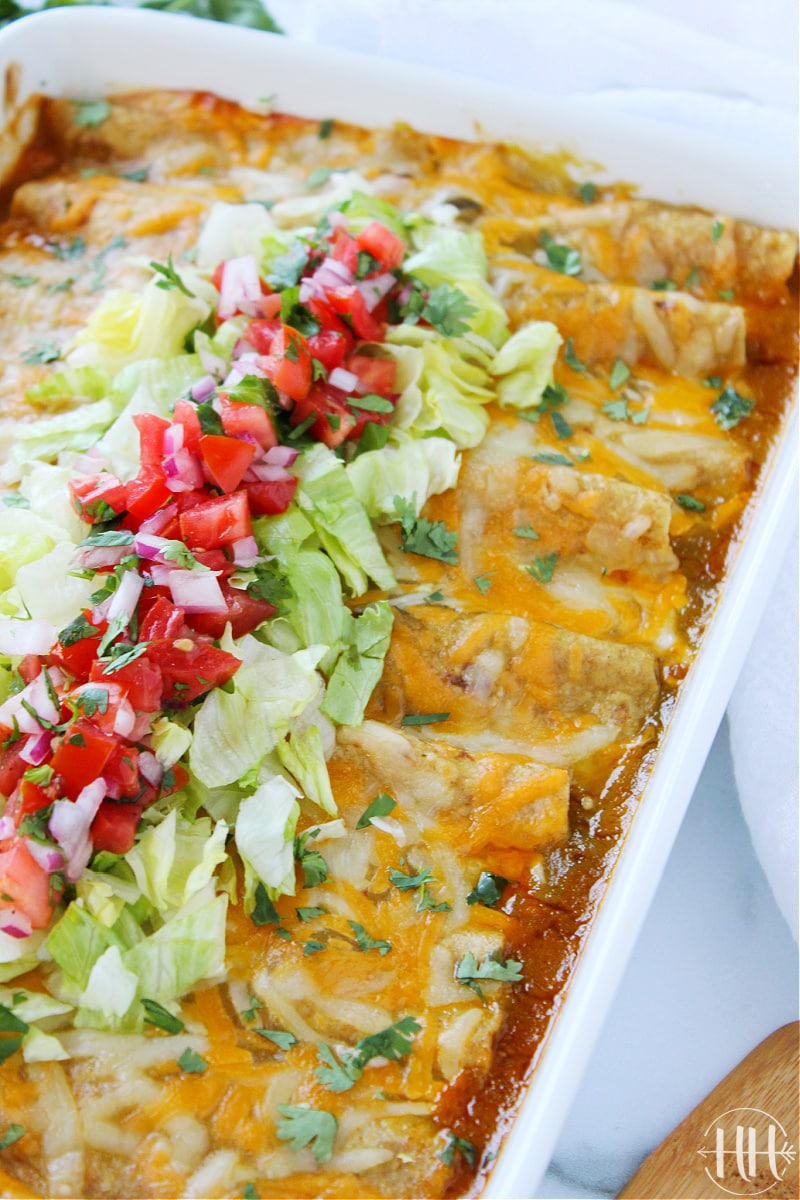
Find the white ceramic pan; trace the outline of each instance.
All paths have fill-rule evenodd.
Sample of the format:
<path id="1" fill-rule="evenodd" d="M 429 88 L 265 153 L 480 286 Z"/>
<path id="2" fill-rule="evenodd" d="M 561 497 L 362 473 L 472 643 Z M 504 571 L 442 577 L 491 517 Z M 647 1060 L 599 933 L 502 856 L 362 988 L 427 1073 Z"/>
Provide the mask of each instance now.
<path id="1" fill-rule="evenodd" d="M 746 154 L 714 139 L 636 120 L 593 113 L 588 105 L 547 99 L 369 57 L 333 51 L 208 22 L 125 9 L 57 9 L 9 26 L 0 36 L 0 64 L 6 83 L 0 126 L 8 126 L 26 97 L 35 92 L 85 98 L 146 87 L 206 90 L 251 106 L 274 94 L 276 108 L 299 115 L 379 126 L 402 120 L 419 129 L 460 138 L 495 138 L 569 151 L 591 165 L 591 178 L 633 182 L 645 194 L 673 202 L 694 204 L 778 227 L 792 227 L 797 212 L 795 164 L 747 149 Z M 648 908 L 767 598 L 793 522 L 792 490 L 797 460 L 796 415 L 788 420 L 780 444 L 767 468 L 745 538 L 662 745 L 661 752 L 564 1001 L 486 1187 L 486 1199 L 532 1196 L 547 1166 L 564 1119 Z"/>

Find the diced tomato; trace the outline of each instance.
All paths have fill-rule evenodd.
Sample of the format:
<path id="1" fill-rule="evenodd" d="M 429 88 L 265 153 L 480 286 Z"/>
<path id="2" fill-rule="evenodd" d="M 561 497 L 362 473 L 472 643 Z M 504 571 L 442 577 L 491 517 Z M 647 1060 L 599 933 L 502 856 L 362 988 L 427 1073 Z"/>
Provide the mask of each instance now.
<path id="1" fill-rule="evenodd" d="M 383 413 L 374 413 L 356 409 L 354 415 L 356 419 L 354 427 L 348 436 L 351 441 L 358 441 L 369 423 L 383 426 L 389 423 L 393 416 L 393 412 Z"/>
<path id="2" fill-rule="evenodd" d="M 190 636 L 190 632 L 186 623 L 184 610 L 178 607 L 164 595 L 159 595 L 140 620 L 139 638 L 141 642 L 149 642 Z M 143 603 L 140 602 L 140 615 Z"/>
<path id="3" fill-rule="evenodd" d="M 152 413 L 139 413 L 134 416 L 133 420 L 139 432 L 140 446 L 140 460 L 143 467 L 152 466 L 160 466 L 163 459 L 163 447 L 164 435 L 170 424 L 167 420 Z"/>
<path id="4" fill-rule="evenodd" d="M 8 799 L 4 813 L 14 824 L 17 829 L 25 817 L 36 813 L 52 804 L 57 795 L 57 789 L 52 784 L 45 788 L 23 778 Z M 31 765 L 23 761 L 24 768 L 28 769 Z"/>
<path id="5" fill-rule="evenodd" d="M 376 393 L 383 396 L 392 395 L 395 391 L 395 381 L 397 364 L 394 359 L 384 359 L 355 353 L 348 358 L 345 365 L 347 370 L 357 375 L 363 392 Z"/>
<path id="6" fill-rule="evenodd" d="M 34 929 L 45 929 L 50 922 L 55 904 L 60 899 L 61 891 L 51 884 L 51 877 L 36 861 L 27 850 L 24 841 L 20 839 L 7 850 L 0 853 L 0 907 L 14 907 L 28 917 Z"/>
<path id="7" fill-rule="evenodd" d="M 156 663 L 141 656 L 132 662 L 120 668 L 113 673 L 113 681 L 121 690 L 135 711 L 145 713 L 155 712 L 159 709 L 162 689 L 161 671 Z M 107 686 L 110 677 L 103 674 L 103 664 L 95 662 L 91 670 L 90 681 Z M 181 614 L 181 610 L 175 609 L 175 613 Z M 184 625 L 181 618 L 179 629 Z M 180 636 L 179 631 L 173 636 Z"/>
<path id="8" fill-rule="evenodd" d="M 346 338 L 340 333 L 334 330 L 323 330 L 319 333 L 308 337 L 308 349 L 313 359 L 317 359 L 329 372 L 341 366 L 344 362 L 348 346 Z"/>
<path id="9" fill-rule="evenodd" d="M 124 742 L 119 742 L 103 770 L 103 777 L 106 783 L 106 795 L 112 800 L 139 798 L 143 785 L 139 778 L 138 767 L 139 750 Z"/>
<path id="10" fill-rule="evenodd" d="M 96 661 L 97 653 L 104 630 L 102 626 L 97 628 L 96 633 L 65 646 L 61 641 L 57 641 L 51 651 L 49 658 L 68 672 L 77 682 L 83 682 L 89 675 L 92 665 Z M 88 621 L 91 617 L 91 611 L 87 609 L 82 614 Z"/>
<path id="11" fill-rule="evenodd" d="M 85 786 L 100 777 L 117 744 L 115 739 L 96 731 L 86 719 L 80 718 L 65 734 L 51 761 L 51 765 L 56 776 L 60 777 L 61 791 L 73 801 Z"/>
<path id="12" fill-rule="evenodd" d="M 349 286 L 336 289 L 328 292 L 328 298 L 331 305 L 337 313 L 348 315 L 351 319 L 353 329 L 357 336 L 367 341 L 383 341 L 385 327 L 375 315 L 369 312 L 361 292 L 354 286 Z"/>
<path id="13" fill-rule="evenodd" d="M 145 655 L 160 665 L 164 682 L 162 697 L 163 703 L 174 705 L 185 705 L 215 687 L 220 686 L 233 677 L 241 662 L 232 655 L 213 646 L 209 637 L 194 637 L 186 640 L 190 645 L 184 647 L 184 639 L 180 639 L 180 646 L 173 641 L 154 641 L 148 648 Z"/>
<path id="14" fill-rule="evenodd" d="M 95 851 L 109 851 L 115 854 L 125 854 L 133 845 L 136 830 L 140 820 L 143 807 L 141 802 L 132 802 L 122 803 L 106 800 L 101 803 L 91 828 L 91 835 Z"/>
<path id="15" fill-rule="evenodd" d="M 392 270 L 401 266 L 406 254 L 406 245 L 402 238 L 395 234 L 379 221 L 373 221 L 357 237 L 357 243 L 359 248 L 368 252 L 380 263 L 384 270 Z"/>
<path id="16" fill-rule="evenodd" d="M 161 469 L 151 466 L 143 466 L 136 477 L 125 484 L 126 507 L 130 515 L 140 521 L 151 516 L 168 502 L 172 495 L 166 484 L 166 479 Z"/>
<path id="17" fill-rule="evenodd" d="M 269 413 L 259 405 L 238 402 L 232 400 L 224 393 L 220 393 L 218 400 L 223 429 L 228 437 L 235 438 L 254 437 L 262 449 L 268 449 L 278 445 L 278 439 Z"/>
<path id="18" fill-rule="evenodd" d="M 223 271 L 224 273 L 225 262 L 221 261 L 217 266 L 212 276 L 210 281 L 215 288 L 219 291 L 221 290 Z"/>
<path id="19" fill-rule="evenodd" d="M 20 757 L 22 750 L 27 742 L 24 736 L 17 741 L 10 745 L 4 747 L 0 752 L 0 795 L 10 797 L 18 785 L 24 773 L 29 768 L 30 764 Z M 12 731 L 1 728 L 0 733 L 4 739 L 11 735 Z"/>
<path id="20" fill-rule="evenodd" d="M 339 333 L 345 340 L 348 353 L 355 347 L 355 339 L 352 331 L 348 325 L 336 315 L 329 303 L 318 298 L 312 297 L 307 300 L 305 305 L 319 323 L 323 332 L 328 331 Z"/>
<path id="21" fill-rule="evenodd" d="M 252 525 L 246 491 L 241 491 L 208 500 L 182 513 L 180 517 L 180 527 L 183 539 L 190 547 L 210 548 L 230 544 L 252 534 Z"/>
<path id="22" fill-rule="evenodd" d="M 21 678 L 22 678 L 26 685 L 30 683 L 39 676 L 42 670 L 42 661 L 38 655 L 28 654 L 23 657 L 19 663 L 17 669 Z"/>
<path id="23" fill-rule="evenodd" d="M 198 632 L 214 638 L 222 636 L 226 623 L 230 622 L 233 636 L 238 637 L 250 632 L 276 612 L 276 608 L 264 600 L 250 596 L 246 591 L 233 587 L 225 581 L 220 584 L 228 609 L 226 614 L 199 613 L 192 616 L 193 625 Z"/>
<path id="24" fill-rule="evenodd" d="M 316 417 L 310 427 L 310 431 L 315 438 L 331 448 L 338 446 L 347 438 L 354 428 L 356 423 L 343 398 L 344 394 L 326 385 L 316 385 L 306 398 L 296 404 L 291 414 L 290 420 L 293 425 L 299 425 L 312 416 Z"/>
<path id="25" fill-rule="evenodd" d="M 284 325 L 273 339 L 270 358 L 262 360 L 265 371 L 277 388 L 296 401 L 304 398 L 310 389 L 312 380 L 312 364 L 306 340 L 298 331 L 289 326 Z"/>
<path id="26" fill-rule="evenodd" d="M 337 229 L 334 235 L 331 254 L 334 259 L 340 262 L 355 275 L 357 270 L 359 245 L 356 240 L 342 229 Z"/>
<path id="27" fill-rule="evenodd" d="M 174 413 L 174 423 L 182 424 L 184 431 L 184 446 L 191 452 L 197 454 L 199 450 L 199 441 L 202 434 L 202 430 L 196 406 L 186 399 L 180 398 L 175 402 Z"/>
<path id="28" fill-rule="evenodd" d="M 224 492 L 233 492 L 241 481 L 257 450 L 253 444 L 232 437 L 215 435 L 205 435 L 200 438 L 199 446 L 201 455 L 213 483 Z"/>
<path id="29" fill-rule="evenodd" d="M 80 479 L 71 479 L 68 484 L 73 506 L 82 519 L 90 524 L 100 520 L 108 519 L 108 509 L 119 515 L 126 507 L 124 486 L 116 476 L 106 471 Z"/>
<path id="30" fill-rule="evenodd" d="M 281 320 L 274 319 L 266 320 L 256 319 L 250 322 L 245 332 L 244 337 L 260 355 L 270 355 L 273 340 L 275 336 L 281 329 Z M 277 309 L 280 311 L 280 301 Z"/>
<path id="31" fill-rule="evenodd" d="M 298 481 L 296 477 L 292 476 L 283 480 L 254 482 L 246 485 L 251 511 L 254 515 L 275 515 L 285 512 L 294 497 Z"/>

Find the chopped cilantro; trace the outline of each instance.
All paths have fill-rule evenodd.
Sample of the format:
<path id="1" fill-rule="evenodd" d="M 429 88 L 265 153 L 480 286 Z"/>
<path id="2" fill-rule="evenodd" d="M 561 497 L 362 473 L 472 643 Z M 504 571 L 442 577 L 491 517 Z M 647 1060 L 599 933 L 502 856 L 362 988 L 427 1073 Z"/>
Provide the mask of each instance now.
<path id="1" fill-rule="evenodd" d="M 369 251 L 361 250 L 357 254 L 356 279 L 360 281 L 364 279 L 368 276 L 381 270 L 381 263 Z"/>
<path id="2" fill-rule="evenodd" d="M 149 173 L 149 167 L 144 167 L 125 172 L 123 172 L 120 177 L 130 181 L 139 183 L 147 181 Z"/>
<path id="3" fill-rule="evenodd" d="M 678 285 L 672 280 L 668 278 L 654 281 L 651 284 L 651 289 L 655 291 L 674 291 L 678 290 Z"/>
<path id="4" fill-rule="evenodd" d="M 741 395 L 736 389 L 729 385 L 720 394 L 711 406 L 711 411 L 714 415 L 717 424 L 724 430 L 730 430 L 751 413 L 755 404 L 754 400 Z"/>
<path id="5" fill-rule="evenodd" d="M 701 381 L 701 386 L 714 389 L 718 389 L 722 388 L 723 381 L 720 376 L 712 375 Z"/>
<path id="6" fill-rule="evenodd" d="M 17 288 L 26 288 L 35 285 L 38 281 L 36 276 L 21 274 L 11 274 L 8 277 L 10 283 Z"/>
<path id="7" fill-rule="evenodd" d="M 386 793 L 379 793 L 372 801 L 359 818 L 356 824 L 356 830 L 367 828 L 371 823 L 373 817 L 382 817 L 387 816 L 393 811 L 396 806 L 396 801 Z"/>
<path id="8" fill-rule="evenodd" d="M 327 140 L 331 135 L 334 123 L 333 119 L 328 118 L 321 121 L 318 128 L 318 138 L 321 140 Z"/>
<path id="9" fill-rule="evenodd" d="M 500 900 L 505 889 L 510 881 L 505 878 L 487 871 L 482 871 L 475 887 L 467 896 L 467 905 L 473 905 L 479 903 L 488 908 L 493 908 Z"/>
<path id="10" fill-rule="evenodd" d="M 293 594 L 293 590 L 287 579 L 281 574 L 276 561 L 258 562 L 253 569 L 254 577 L 247 583 L 246 590 L 249 596 L 267 601 L 280 611 L 283 601 L 289 599 Z"/>
<path id="11" fill-rule="evenodd" d="M 446 337 L 456 337 L 469 332 L 469 325 L 467 319 L 477 314 L 478 309 L 462 290 L 443 282 L 437 286 L 428 294 L 420 314 L 436 331 Z M 413 309 L 410 315 L 414 316 Z"/>
<path id="12" fill-rule="evenodd" d="M 732 287 L 727 289 L 721 290 L 718 293 L 719 298 L 725 301 L 732 302 L 735 298 L 735 291 Z"/>
<path id="13" fill-rule="evenodd" d="M 390 882 L 401 890 L 414 890 L 426 884 L 431 883 L 436 881 L 434 876 L 432 876 L 430 870 L 427 868 L 415 875 L 409 875 L 401 870 L 391 869 L 388 871 Z"/>
<path id="14" fill-rule="evenodd" d="M 483 596 L 485 595 L 492 586 L 493 582 L 491 576 L 495 573 L 491 571 L 485 573 L 482 575 L 473 577 L 473 581 Z"/>
<path id="15" fill-rule="evenodd" d="M 214 409 L 210 400 L 198 405 L 196 410 L 202 432 L 206 434 L 221 436 L 224 435 L 224 429 L 221 418 Z"/>
<path id="16" fill-rule="evenodd" d="M 522 976 L 522 963 L 509 959 L 504 962 L 490 955 L 479 963 L 471 952 L 467 952 L 463 959 L 456 964 L 455 971 L 455 980 L 471 988 L 483 1001 L 485 997 L 479 985 L 478 980 L 492 980 L 502 982 L 518 982 Z"/>
<path id="17" fill-rule="evenodd" d="M 163 1030 L 170 1034 L 179 1034 L 186 1028 L 184 1022 L 156 1001 L 151 999 L 143 998 L 141 1002 L 146 1013 L 145 1022 Z"/>
<path id="18" fill-rule="evenodd" d="M 533 540 L 539 540 L 539 535 L 529 523 L 524 526 L 518 526 L 513 528 L 512 532 L 518 537 Z"/>
<path id="19" fill-rule="evenodd" d="M 270 898 L 263 883 L 259 882 L 255 890 L 255 904 L 251 914 L 251 919 L 256 926 L 275 925 L 281 925 L 281 919 L 274 904 Z"/>
<path id="20" fill-rule="evenodd" d="M 390 400 L 375 394 L 369 393 L 362 396 L 353 397 L 349 397 L 347 401 L 349 407 L 354 410 L 384 414 L 393 413 L 394 407 Z"/>
<path id="21" fill-rule="evenodd" d="M 325 184 L 330 178 L 333 173 L 333 168 L 326 166 L 320 166 L 311 171 L 306 180 L 306 187 L 309 189 L 315 189 Z"/>
<path id="22" fill-rule="evenodd" d="M 89 623 L 85 615 L 81 614 L 67 626 L 59 632 L 58 639 L 62 646 L 67 648 L 87 638 L 99 635 L 99 630 Z"/>
<path id="23" fill-rule="evenodd" d="M 23 779 L 35 785 L 46 787 L 51 783 L 54 772 L 52 766 L 45 764 L 28 768 L 23 775 Z"/>
<path id="24" fill-rule="evenodd" d="M 716 219 L 713 224 L 711 234 L 712 242 L 716 244 L 720 241 L 725 229 L 725 222 L 719 219 Z"/>
<path id="25" fill-rule="evenodd" d="M 13 508 L 30 509 L 30 503 L 28 498 L 18 493 L 11 493 L 3 496 L 3 503 L 6 507 Z"/>
<path id="26" fill-rule="evenodd" d="M 423 883 L 420 889 L 420 893 L 416 911 L 420 912 L 424 911 L 439 912 L 451 911 L 452 907 L 447 901 L 436 903 L 428 888 L 427 884 Z"/>
<path id="27" fill-rule="evenodd" d="M 557 553 L 553 552 L 544 556 L 536 556 L 533 562 L 525 567 L 525 570 L 535 578 L 540 583 L 545 584 L 551 581 L 554 573 L 558 557 Z"/>
<path id="28" fill-rule="evenodd" d="M 118 547 L 134 544 L 134 535 L 130 531 L 121 529 L 103 531 L 85 538 L 78 543 L 78 547 Z"/>
<path id="29" fill-rule="evenodd" d="M 394 509 L 400 519 L 402 534 L 401 549 L 405 552 L 411 552 L 452 564 L 458 563 L 458 554 L 455 549 L 458 534 L 448 531 L 442 521 L 431 522 L 424 518 L 416 516 L 416 495 L 411 502 L 396 494 L 394 498 Z"/>
<path id="30" fill-rule="evenodd" d="M 349 920 L 348 923 L 351 927 L 356 938 L 359 948 L 363 953 L 373 949 L 377 949 L 382 957 L 391 950 L 391 943 L 387 941 L 373 939 L 359 923 Z"/>
<path id="31" fill-rule="evenodd" d="M 173 262 L 171 252 L 165 265 L 151 260 L 149 265 L 153 271 L 162 276 L 157 282 L 156 286 L 164 290 L 176 289 L 191 299 L 196 295 L 188 288 L 176 271 Z"/>
<path id="32" fill-rule="evenodd" d="M 242 1196 L 244 1200 L 259 1200 L 258 1194 L 254 1185 L 251 1181 L 244 1185 Z"/>
<path id="33" fill-rule="evenodd" d="M 90 101 L 83 101 L 73 100 L 72 104 L 75 111 L 73 119 L 75 125 L 84 128 L 94 128 L 102 124 L 109 117 L 111 110 L 111 105 L 104 99 Z"/>
<path id="34" fill-rule="evenodd" d="M 77 706 L 81 708 L 87 717 L 92 717 L 97 713 L 104 716 L 107 712 L 109 705 L 109 693 L 106 687 L 84 687 L 76 699 Z"/>
<path id="35" fill-rule="evenodd" d="M 703 502 L 688 494 L 682 493 L 675 496 L 676 502 L 683 508 L 689 511 L 702 512 L 706 511 L 706 506 Z"/>
<path id="36" fill-rule="evenodd" d="M 564 361 L 570 368 L 578 372 L 586 372 L 586 367 L 580 361 L 577 356 L 575 351 L 573 338 L 568 337 L 566 341 L 564 353 Z"/>
<path id="37" fill-rule="evenodd" d="M 254 1028 L 253 1032 L 265 1039 L 272 1042 L 282 1050 L 287 1051 L 297 1043 L 297 1039 L 294 1034 L 288 1031 L 278 1030 L 270 1030 L 263 1028 Z"/>
<path id="38" fill-rule="evenodd" d="M 531 456 L 533 461 L 539 462 L 548 465 L 554 465 L 573 466 L 573 461 L 561 453 L 555 452 L 542 452 L 535 455 Z"/>
<path id="39" fill-rule="evenodd" d="M 612 390 L 617 390 L 631 377 L 631 372 L 624 360 L 618 357 L 614 363 L 609 378 L 609 384 Z"/>
<path id="40" fill-rule="evenodd" d="M 557 437 L 562 440 L 573 436 L 574 430 L 559 411 L 552 411 L 550 415 Z"/>
<path id="41" fill-rule="evenodd" d="M 622 421 L 630 419 L 630 413 L 628 407 L 628 400 L 623 398 L 604 403 L 601 408 L 602 413 L 614 421 Z"/>
<path id="42" fill-rule="evenodd" d="M 304 943 L 304 956 L 309 956 L 324 951 L 327 947 L 326 943 L 320 941 L 315 939 L 311 939 Z"/>
<path id="43" fill-rule="evenodd" d="M 309 888 L 324 883 L 328 876 L 328 869 L 326 861 L 317 849 L 307 849 L 306 844 L 310 839 L 319 835 L 319 828 L 305 831 L 294 838 L 294 856 L 302 870 L 304 878 L 304 887 Z"/>
<path id="44" fill-rule="evenodd" d="M 11 1123 L 4 1134 L 0 1138 L 0 1152 L 6 1149 L 22 1138 L 27 1132 L 24 1126 L 17 1123 Z"/>
<path id="45" fill-rule="evenodd" d="M 266 279 L 272 287 L 282 290 L 297 286 L 307 264 L 309 256 L 308 248 L 302 242 L 298 241 L 293 243 L 287 251 L 273 260 Z"/>
<path id="46" fill-rule="evenodd" d="M 196 1052 L 191 1047 L 187 1047 L 177 1061 L 179 1066 L 184 1072 L 202 1074 L 208 1068 L 208 1063 Z"/>
<path id="47" fill-rule="evenodd" d="M 363 1070 L 356 1054 L 351 1053 L 344 1055 L 340 1061 L 331 1048 L 323 1043 L 318 1043 L 318 1055 L 322 1065 L 317 1067 L 314 1072 L 318 1080 L 329 1090 L 335 1093 L 339 1093 L 349 1090 L 361 1077 Z"/>
<path id="48" fill-rule="evenodd" d="M 338 1124 L 336 1117 L 328 1111 L 299 1106 L 279 1105 L 278 1110 L 281 1116 L 276 1125 L 277 1136 L 280 1140 L 289 1142 L 292 1149 L 298 1152 L 309 1145 L 318 1163 L 327 1161 L 332 1157 Z"/>
<path id="49" fill-rule="evenodd" d="M 445 1165 L 452 1166 L 455 1152 L 459 1152 L 471 1168 L 475 1167 L 477 1153 L 474 1144 L 468 1140 L 457 1136 L 448 1130 L 446 1132 L 447 1143 L 439 1157 Z"/>
<path id="50" fill-rule="evenodd" d="M 437 590 L 428 595 L 425 599 L 425 603 L 437 604 L 443 602 L 444 598 L 443 593 Z"/>
<path id="51" fill-rule="evenodd" d="M 700 281 L 700 274 L 699 269 L 695 266 L 693 266 L 690 271 L 684 282 L 684 288 L 689 289 L 698 285 Z"/>
<path id="52" fill-rule="evenodd" d="M 319 907 L 304 907 L 296 907 L 295 911 L 297 916 L 300 921 L 305 923 L 318 918 L 326 914 L 326 910 Z"/>
<path id="53" fill-rule="evenodd" d="M 402 719 L 401 725 L 405 726 L 419 726 L 443 722 L 449 719 L 451 713 L 447 712 L 441 712 L 439 713 L 411 714 L 406 714 Z"/>
<path id="54" fill-rule="evenodd" d="M 27 365 L 43 365 L 60 359 L 60 351 L 53 341 L 39 341 L 34 347 L 33 347 L 21 355 L 21 361 Z"/>
<path id="55" fill-rule="evenodd" d="M 590 204 L 594 202 L 597 192 L 597 185 L 589 181 L 580 185 L 578 189 L 579 196 L 585 204 Z"/>
<path id="56" fill-rule="evenodd" d="M 569 276 L 578 276 L 582 269 L 581 253 L 565 244 L 556 242 L 545 230 L 541 230 L 539 236 L 539 242 L 544 250 L 548 267 L 553 270 Z"/>

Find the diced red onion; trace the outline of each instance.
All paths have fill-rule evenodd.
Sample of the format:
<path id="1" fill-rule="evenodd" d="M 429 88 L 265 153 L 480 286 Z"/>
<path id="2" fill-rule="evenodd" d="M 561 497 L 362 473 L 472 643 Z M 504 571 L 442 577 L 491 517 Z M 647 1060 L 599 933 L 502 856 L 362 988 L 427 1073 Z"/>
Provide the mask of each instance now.
<path id="1" fill-rule="evenodd" d="M 164 768 L 153 753 L 149 751 L 144 751 L 140 753 L 138 762 L 139 770 L 143 778 L 151 785 L 156 786 L 160 783 L 164 773 Z"/>
<path id="2" fill-rule="evenodd" d="M 146 713 L 135 714 L 135 721 L 128 739 L 133 742 L 140 742 L 151 732 L 151 720 L 152 714 Z"/>
<path id="3" fill-rule="evenodd" d="M 139 534 L 150 534 L 159 535 L 162 531 L 170 522 L 177 512 L 172 505 L 160 509 L 151 516 L 142 521 L 139 527 Z"/>
<path id="4" fill-rule="evenodd" d="M 14 938 L 21 939 L 28 937 L 32 934 L 32 925 L 29 918 L 14 907 L 10 908 L 0 909 L 0 931 Z"/>
<path id="5" fill-rule="evenodd" d="M 36 678 L 18 693 L 7 698 L 0 707 L 0 725 L 11 728 L 15 716 L 21 732 L 38 735 L 42 732 L 42 727 L 23 704 L 23 701 L 42 718 L 51 723 L 56 723 L 59 718 L 59 713 L 49 696 L 43 670 Z M 49 668 L 49 676 L 55 688 L 63 681 L 62 673 L 55 668 Z"/>
<path id="6" fill-rule="evenodd" d="M 16 826 L 13 820 L 10 816 L 4 815 L 0 817 L 0 843 L 13 836 L 16 832 Z"/>
<path id="7" fill-rule="evenodd" d="M 54 804 L 48 827 L 49 831 L 64 852 L 68 860 L 64 876 L 68 882 L 76 882 L 89 860 L 92 850 L 90 835 L 91 824 L 107 792 L 105 780 L 99 778 L 83 788 L 74 802 L 69 800 L 57 800 Z"/>
<path id="8" fill-rule="evenodd" d="M 64 865 L 64 855 L 62 851 L 51 845 L 41 843 L 33 838 L 25 838 L 26 849 L 42 869 L 49 873 L 61 870 Z"/>
<path id="9" fill-rule="evenodd" d="M 167 486 L 172 492 L 190 491 L 203 486 L 205 480 L 199 460 L 187 448 L 180 448 L 173 454 L 165 459 L 164 464 Z"/>
<path id="10" fill-rule="evenodd" d="M 300 281 L 299 288 L 299 302 L 304 305 L 309 299 L 313 298 L 324 299 L 326 295 L 325 289 L 321 283 L 314 277 L 305 277 Z"/>
<path id="11" fill-rule="evenodd" d="M 108 596 L 103 602 L 92 609 L 91 620 L 91 624 L 98 627 L 107 619 L 108 610 L 111 604 L 112 596 Z"/>
<path id="12" fill-rule="evenodd" d="M 223 382 L 222 387 L 227 389 L 235 387 L 247 376 L 256 376 L 263 379 L 266 374 L 260 362 L 260 356 L 255 354 L 251 357 L 241 358 L 234 362 L 230 371 Z"/>
<path id="13" fill-rule="evenodd" d="M 185 432 L 183 424 L 179 422 L 175 422 L 165 430 L 163 438 L 163 451 L 165 455 L 173 455 L 184 446 L 184 434 Z"/>
<path id="14" fill-rule="evenodd" d="M 223 320 L 233 316 L 237 310 L 246 311 L 245 305 L 252 304 L 260 299 L 261 288 L 256 261 L 254 255 L 246 255 L 228 260 L 223 265 L 217 314 Z"/>
<path id="15" fill-rule="evenodd" d="M 315 270 L 311 278 L 315 280 L 317 284 L 326 289 L 333 289 L 354 284 L 354 273 L 341 262 L 329 256 L 323 260 L 319 267 Z"/>
<path id="16" fill-rule="evenodd" d="M 72 565 L 87 570 L 97 570 L 107 567 L 113 567 L 117 565 L 129 554 L 131 549 L 131 545 L 122 545 L 120 546 L 87 547 L 79 548 L 72 561 Z"/>
<path id="17" fill-rule="evenodd" d="M 91 475 L 95 474 L 99 471 L 108 466 L 108 461 L 102 453 L 96 446 L 92 446 L 87 451 L 76 458 L 73 464 L 73 469 L 76 474 Z"/>
<path id="18" fill-rule="evenodd" d="M 330 385 L 339 388 L 347 393 L 351 393 L 357 386 L 359 382 L 359 377 L 354 373 L 340 367 L 336 367 L 330 374 L 328 381 Z"/>
<path id="19" fill-rule="evenodd" d="M 289 410 L 293 407 L 294 403 L 293 399 L 286 393 L 277 387 L 276 389 L 279 405 L 285 410 Z"/>
<path id="20" fill-rule="evenodd" d="M 227 606 L 215 573 L 210 571 L 174 569 L 168 572 L 167 585 L 171 592 L 174 603 L 183 609 L 187 614 L 204 612 L 219 613 L 227 613 Z"/>
<path id="21" fill-rule="evenodd" d="M 150 561 L 160 558 L 164 548 L 170 545 L 171 540 L 151 533 L 144 533 L 140 531 L 136 536 L 134 544 L 135 553 L 142 559 Z"/>
<path id="22" fill-rule="evenodd" d="M 252 464 L 247 473 L 251 476 L 250 482 L 257 480 L 263 482 L 271 482 L 284 481 L 291 477 L 285 468 L 265 463 Z"/>
<path id="23" fill-rule="evenodd" d="M 20 753 L 20 758 L 34 766 L 40 766 L 48 757 L 53 736 L 51 731 L 43 730 L 38 734 L 31 734 Z"/>
<path id="24" fill-rule="evenodd" d="M 128 699 L 122 698 L 118 705 L 114 717 L 113 732 L 121 737 L 128 738 L 131 734 L 136 723 L 136 717 L 133 709 Z"/>
<path id="25" fill-rule="evenodd" d="M 377 305 L 391 290 L 397 281 L 394 275 L 388 272 L 355 284 L 361 294 L 368 311 L 372 312 Z"/>
<path id="26" fill-rule="evenodd" d="M 0 653 L 7 655 L 16 655 L 23 656 L 28 654 L 43 655 L 48 653 L 57 639 L 57 628 L 48 621 L 42 620 L 0 617 Z"/>
<path id="27" fill-rule="evenodd" d="M 232 543 L 233 560 L 236 565 L 243 568 L 250 567 L 260 560 L 260 556 L 257 543 L 253 536 L 248 536 Z"/>
<path id="28" fill-rule="evenodd" d="M 411 284 L 407 285 L 398 293 L 397 300 L 398 305 L 402 307 L 407 304 L 412 293 L 412 289 Z"/>
<path id="29" fill-rule="evenodd" d="M 212 379 L 212 386 L 215 380 L 221 378 L 225 371 L 226 367 L 226 363 L 224 358 L 205 347 L 201 347 L 198 353 L 203 369 L 207 372 L 206 379 Z M 192 388 L 192 394 L 194 399 L 200 399 L 195 393 L 194 388 Z"/>
<path id="30" fill-rule="evenodd" d="M 111 621 L 121 613 L 125 613 L 130 618 L 136 609 L 144 584 L 142 576 L 135 571 L 126 571 L 112 597 L 107 613 L 107 620 Z"/>
<path id="31" fill-rule="evenodd" d="M 339 210 L 335 209 L 328 212 L 326 215 L 331 228 L 335 229 L 342 228 L 347 229 L 349 226 L 349 221 L 346 215 Z"/>
<path id="32" fill-rule="evenodd" d="M 270 465 L 288 467 L 294 463 L 299 455 L 299 450 L 283 445 L 279 445 L 269 448 L 263 457 L 263 462 Z"/>

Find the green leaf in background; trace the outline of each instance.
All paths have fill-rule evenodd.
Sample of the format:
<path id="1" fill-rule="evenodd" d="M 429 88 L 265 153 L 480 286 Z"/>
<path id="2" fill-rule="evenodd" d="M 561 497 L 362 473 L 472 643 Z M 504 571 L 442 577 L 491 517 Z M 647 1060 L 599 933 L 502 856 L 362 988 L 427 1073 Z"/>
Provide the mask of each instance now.
<path id="1" fill-rule="evenodd" d="M 191 16 L 280 34 L 284 31 L 269 14 L 259 0 L 149 0 L 140 7 L 157 11 Z M 107 0 L 47 0 L 36 8 L 23 8 L 12 0 L 0 0 L 0 27 L 32 12 L 50 8 L 84 6 L 107 6 Z"/>

